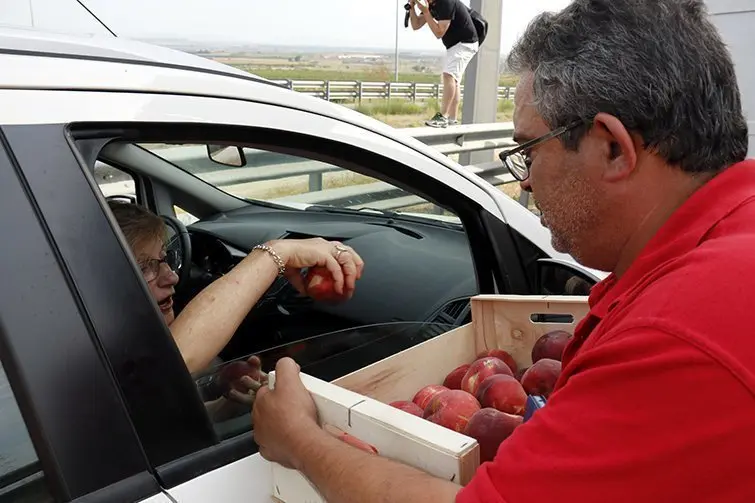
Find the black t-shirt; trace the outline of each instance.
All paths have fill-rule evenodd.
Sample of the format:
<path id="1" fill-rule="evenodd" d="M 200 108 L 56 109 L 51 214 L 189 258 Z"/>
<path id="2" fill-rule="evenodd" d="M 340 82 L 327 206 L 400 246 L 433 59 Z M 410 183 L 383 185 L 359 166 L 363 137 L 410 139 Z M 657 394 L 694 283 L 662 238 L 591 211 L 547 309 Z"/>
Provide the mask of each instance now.
<path id="1" fill-rule="evenodd" d="M 447 49 L 460 42 L 469 43 L 478 42 L 477 32 L 475 28 L 467 7 L 459 0 L 436 0 L 430 6 L 430 13 L 436 21 L 451 20 L 449 28 L 441 39 Z"/>

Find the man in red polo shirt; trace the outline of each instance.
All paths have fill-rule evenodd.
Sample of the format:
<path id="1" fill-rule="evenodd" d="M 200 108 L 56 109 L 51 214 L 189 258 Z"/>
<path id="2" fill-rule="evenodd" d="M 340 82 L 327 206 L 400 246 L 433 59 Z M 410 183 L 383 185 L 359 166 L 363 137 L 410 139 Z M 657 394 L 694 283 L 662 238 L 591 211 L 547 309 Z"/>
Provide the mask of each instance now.
<path id="1" fill-rule="evenodd" d="M 494 461 L 482 464 L 472 481 L 462 488 L 398 463 L 360 451 L 317 429 L 314 406 L 290 358 L 279 361 L 276 390 L 261 390 L 254 410 L 255 436 L 264 457 L 301 470 L 331 503 L 357 502 L 508 503 L 588 503 L 755 502 L 755 339 L 750 321 L 755 305 L 755 161 L 745 161 L 748 138 L 732 61 L 700 0 L 576 0 L 560 13 L 539 16 L 510 53 L 509 65 L 522 76 L 516 92 L 515 139 L 520 146 L 501 156 L 511 171 L 536 198 L 555 247 L 591 267 L 612 273 L 590 293 L 590 310 L 564 355 L 562 376 L 548 403 L 501 444 Z"/>

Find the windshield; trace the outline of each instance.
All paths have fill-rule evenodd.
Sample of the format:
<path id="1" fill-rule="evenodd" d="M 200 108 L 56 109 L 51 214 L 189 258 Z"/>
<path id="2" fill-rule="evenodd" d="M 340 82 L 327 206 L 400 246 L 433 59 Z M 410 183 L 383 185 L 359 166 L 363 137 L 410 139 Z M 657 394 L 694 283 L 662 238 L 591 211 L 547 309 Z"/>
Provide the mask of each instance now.
<path id="1" fill-rule="evenodd" d="M 325 209 L 349 211 L 361 211 L 392 216 L 409 216 L 461 225 L 461 221 L 455 214 L 421 197 L 381 180 L 322 161 L 263 149 L 245 147 L 241 149 L 222 145 L 191 144 L 140 143 L 140 147 L 186 171 L 230 195 L 249 201 L 260 201 L 300 209 Z"/>

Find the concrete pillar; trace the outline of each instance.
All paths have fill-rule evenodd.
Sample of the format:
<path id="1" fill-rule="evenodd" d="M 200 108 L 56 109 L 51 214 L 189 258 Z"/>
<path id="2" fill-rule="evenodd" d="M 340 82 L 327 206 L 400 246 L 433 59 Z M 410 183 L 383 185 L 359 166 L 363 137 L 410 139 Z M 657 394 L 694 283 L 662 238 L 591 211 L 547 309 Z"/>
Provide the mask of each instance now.
<path id="1" fill-rule="evenodd" d="M 465 73 L 462 118 L 462 124 L 479 123 L 491 123 L 496 121 L 501 39 L 502 9 L 502 0 L 470 0 L 470 7 L 480 12 L 489 24 L 487 36 L 478 53 L 469 64 Z M 462 165 L 494 161 L 493 151 L 460 154 L 459 161 Z"/>
<path id="2" fill-rule="evenodd" d="M 748 121 L 749 133 L 749 148 L 748 157 L 755 157 L 755 61 L 752 57 L 752 50 L 755 45 L 755 32 L 752 28 L 755 24 L 755 2 L 751 0 L 706 0 L 709 13 L 731 53 L 735 64 L 738 82 L 742 99 L 744 112 Z"/>

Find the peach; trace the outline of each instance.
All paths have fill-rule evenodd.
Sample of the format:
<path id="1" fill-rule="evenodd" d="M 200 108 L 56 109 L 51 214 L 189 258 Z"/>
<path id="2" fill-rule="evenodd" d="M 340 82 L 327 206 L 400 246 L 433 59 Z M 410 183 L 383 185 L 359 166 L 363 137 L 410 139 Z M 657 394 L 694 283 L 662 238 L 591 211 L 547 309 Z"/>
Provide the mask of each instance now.
<path id="1" fill-rule="evenodd" d="M 562 367 L 561 362 L 557 360 L 547 358 L 543 358 L 534 363 L 524 374 L 521 381 L 522 386 L 527 394 L 534 395 L 540 395 L 546 398 L 550 396 L 560 375 Z"/>
<path id="2" fill-rule="evenodd" d="M 435 423 L 458 432 L 463 432 L 469 420 L 475 412 L 481 409 L 479 402 L 473 395 L 461 390 L 446 390 L 434 396 L 430 401 L 424 411 L 423 417 L 428 420 Z"/>
<path id="3" fill-rule="evenodd" d="M 523 387 L 514 377 L 504 374 L 496 374 L 488 377 L 480 384 L 476 397 L 480 403 L 482 407 L 490 407 L 510 414 L 523 415 L 526 407 L 527 395 Z"/>
<path id="4" fill-rule="evenodd" d="M 423 410 L 424 410 L 431 399 L 440 392 L 448 390 L 445 386 L 439 385 L 428 385 L 419 390 L 415 395 L 412 400 L 416 404 Z"/>
<path id="5" fill-rule="evenodd" d="M 472 363 L 461 381 L 461 389 L 475 396 L 476 396 L 478 387 L 483 380 L 489 376 L 496 374 L 505 374 L 513 376 L 513 372 L 501 359 L 493 357 L 484 357 Z"/>
<path id="6" fill-rule="evenodd" d="M 403 400 L 395 401 L 390 403 L 389 405 L 414 415 L 421 417 L 423 416 L 423 409 L 421 408 L 415 403 L 411 401 Z"/>
<path id="7" fill-rule="evenodd" d="M 486 407 L 479 410 L 470 418 L 464 431 L 464 434 L 477 440 L 480 447 L 480 463 L 493 460 L 501 443 L 512 434 L 516 427 L 522 424 L 523 420 L 522 416 L 508 414 L 490 407 Z"/>
<path id="8" fill-rule="evenodd" d="M 500 349 L 491 349 L 482 352 L 476 357 L 479 359 L 485 357 L 493 357 L 501 359 L 505 363 L 507 364 L 513 373 L 517 372 L 517 366 L 516 362 L 511 354 L 504 350 Z"/>
<path id="9" fill-rule="evenodd" d="M 531 356 L 533 364 L 544 358 L 561 361 L 564 350 L 566 346 L 574 336 L 570 333 L 562 330 L 554 330 L 543 335 L 536 341 L 532 349 Z"/>
<path id="10" fill-rule="evenodd" d="M 524 367 L 517 370 L 519 371 L 516 372 L 514 377 L 515 377 L 520 383 L 523 375 L 529 367 Z"/>
<path id="11" fill-rule="evenodd" d="M 451 371 L 446 377 L 443 383 L 443 385 L 449 389 L 461 389 L 461 382 L 463 378 L 470 366 L 470 364 L 463 364 Z"/>

